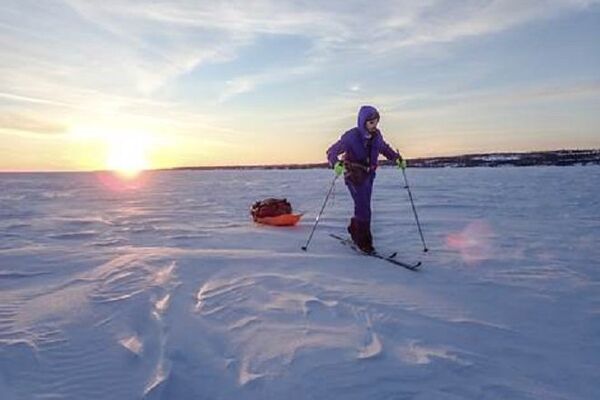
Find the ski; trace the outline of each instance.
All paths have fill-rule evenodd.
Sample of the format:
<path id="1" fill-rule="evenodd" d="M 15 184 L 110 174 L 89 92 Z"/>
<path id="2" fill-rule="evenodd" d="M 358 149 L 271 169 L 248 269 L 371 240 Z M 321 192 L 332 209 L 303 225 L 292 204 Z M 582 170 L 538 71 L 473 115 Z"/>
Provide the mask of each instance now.
<path id="1" fill-rule="evenodd" d="M 351 248 L 362 255 L 374 257 L 382 260 L 387 261 L 393 264 L 413 271 L 417 271 L 421 265 L 421 261 L 413 263 L 409 263 L 400 261 L 395 259 L 397 252 L 392 253 L 389 257 L 378 253 L 377 252 L 369 253 L 364 252 L 358 248 L 354 242 L 348 238 L 344 238 L 334 234 L 330 234 L 331 237 L 341 242 L 342 244 Z"/>

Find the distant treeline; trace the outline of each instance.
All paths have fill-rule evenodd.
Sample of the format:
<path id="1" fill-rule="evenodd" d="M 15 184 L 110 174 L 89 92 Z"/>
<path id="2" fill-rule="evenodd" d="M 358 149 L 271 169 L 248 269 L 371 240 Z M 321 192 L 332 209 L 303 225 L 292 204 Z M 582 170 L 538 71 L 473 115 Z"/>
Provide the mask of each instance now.
<path id="1" fill-rule="evenodd" d="M 562 150 L 519 153 L 502 153 L 474 154 L 446 157 L 420 158 L 409 160 L 408 164 L 413 167 L 422 167 L 426 168 L 437 167 L 489 167 L 512 166 L 561 166 L 584 165 L 600 165 L 600 149 L 591 149 L 589 150 Z"/>
<path id="2" fill-rule="evenodd" d="M 587 150 L 563 150 L 517 153 L 493 153 L 458 155 L 459 156 L 435 157 L 407 159 L 408 167 L 415 168 L 469 167 L 536 166 L 561 166 L 584 165 L 600 165 L 600 149 L 589 149 Z M 215 166 L 177 167 L 169 170 L 202 170 L 231 169 L 235 170 L 246 169 L 305 169 L 328 168 L 327 163 L 311 163 L 309 164 L 254 165 L 246 166 Z M 379 165 L 391 165 L 390 161 L 380 161 Z"/>

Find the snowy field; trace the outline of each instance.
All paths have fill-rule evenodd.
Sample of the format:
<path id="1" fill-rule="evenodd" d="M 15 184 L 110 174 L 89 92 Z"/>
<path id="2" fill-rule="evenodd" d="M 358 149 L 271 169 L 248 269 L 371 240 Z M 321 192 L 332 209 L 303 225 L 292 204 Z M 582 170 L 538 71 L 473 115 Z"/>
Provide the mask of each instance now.
<path id="1" fill-rule="evenodd" d="M 0 174 L 0 399 L 29 399 L 591 399 L 600 399 L 600 167 L 531 168 L 407 170 L 430 253 L 424 255 L 401 174 L 395 169 L 380 169 L 373 198 L 375 246 L 384 252 L 398 250 L 400 259 L 424 261 L 421 272 L 407 271 L 380 260 L 356 254 L 329 237 L 328 233 L 344 234 L 352 205 L 344 185 L 338 184 L 307 253 L 301 251 L 331 181 L 331 170 L 263 171 L 187 171 L 150 173 L 129 189 L 99 174 Z M 254 201 L 271 196 L 287 197 L 297 211 L 307 213 L 298 227 L 274 228 L 252 224 L 247 210 Z"/>

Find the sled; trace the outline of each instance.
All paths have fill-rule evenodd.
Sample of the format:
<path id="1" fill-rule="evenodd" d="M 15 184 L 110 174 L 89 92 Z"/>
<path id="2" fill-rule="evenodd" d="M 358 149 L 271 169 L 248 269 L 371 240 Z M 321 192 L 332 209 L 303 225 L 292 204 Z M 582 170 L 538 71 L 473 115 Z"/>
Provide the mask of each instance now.
<path id="1" fill-rule="evenodd" d="M 292 226 L 297 224 L 301 218 L 303 214 L 281 214 L 283 215 L 268 217 L 264 217 L 256 218 L 255 222 L 267 225 L 276 226 Z"/>

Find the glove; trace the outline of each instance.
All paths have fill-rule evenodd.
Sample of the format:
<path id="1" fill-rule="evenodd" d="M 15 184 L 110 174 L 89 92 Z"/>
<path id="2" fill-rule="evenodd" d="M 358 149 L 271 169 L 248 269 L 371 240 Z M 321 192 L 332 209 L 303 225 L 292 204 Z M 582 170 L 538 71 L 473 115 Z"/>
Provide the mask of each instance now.
<path id="1" fill-rule="evenodd" d="M 334 166 L 333 168 L 336 175 L 337 176 L 339 176 L 343 174 L 344 170 L 344 166 L 342 162 L 340 161 L 338 161 Z"/>
<path id="2" fill-rule="evenodd" d="M 396 162 L 398 168 L 402 170 L 405 170 L 407 166 L 407 164 L 406 160 L 402 159 L 403 158 L 398 158 Z"/>

